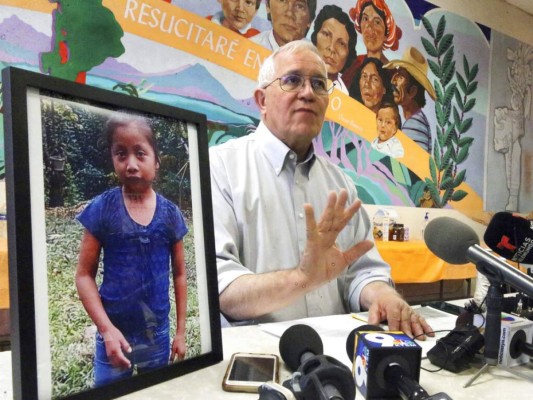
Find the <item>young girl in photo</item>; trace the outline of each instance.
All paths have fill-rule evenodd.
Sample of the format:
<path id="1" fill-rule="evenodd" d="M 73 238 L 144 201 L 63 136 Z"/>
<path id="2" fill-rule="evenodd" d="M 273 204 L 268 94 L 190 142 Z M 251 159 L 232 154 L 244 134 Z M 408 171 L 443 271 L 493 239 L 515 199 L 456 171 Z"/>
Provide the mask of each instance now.
<path id="1" fill-rule="evenodd" d="M 183 238 L 188 231 L 183 217 L 177 206 L 154 191 L 152 186 L 160 165 L 154 134 L 146 119 L 118 112 L 107 121 L 105 134 L 115 172 L 121 185 L 108 190 L 94 198 L 77 217 L 84 228 L 76 274 L 76 284 L 80 299 L 97 329 L 94 363 L 95 386 L 100 386 L 132 375 L 135 367 L 138 373 L 168 365 L 171 361 L 183 359 L 186 353 L 185 326 L 187 293 Z M 170 300 L 169 296 L 170 266 L 175 293 L 176 313 L 176 332 L 170 346 L 169 339 L 169 322 Z M 97 286 L 96 279 L 101 252 L 103 252 L 103 276 L 101 286 Z"/>

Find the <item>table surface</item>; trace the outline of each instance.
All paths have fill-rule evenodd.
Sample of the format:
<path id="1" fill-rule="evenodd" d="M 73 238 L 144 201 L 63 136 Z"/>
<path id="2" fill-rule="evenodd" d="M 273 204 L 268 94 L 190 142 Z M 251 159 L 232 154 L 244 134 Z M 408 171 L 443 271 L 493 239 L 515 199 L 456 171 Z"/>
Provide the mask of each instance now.
<path id="1" fill-rule="evenodd" d="M 279 337 L 266 331 L 259 326 L 227 327 L 222 330 L 224 353 L 224 360 L 216 365 L 203 369 L 121 397 L 123 400 L 189 399 L 193 400 L 202 399 L 258 399 L 258 394 L 235 393 L 224 392 L 220 386 L 231 355 L 236 352 L 278 353 Z M 434 373 L 421 370 L 420 383 L 430 395 L 445 391 L 454 400 L 502 399 L 523 399 L 527 397 L 526 393 L 531 393 L 533 384 L 526 380 L 497 367 L 490 367 L 487 372 L 480 375 L 470 387 L 464 389 L 463 385 L 479 370 L 476 366 L 458 374 L 443 370 Z M 0 400 L 10 400 L 12 395 L 10 376 L 4 372 L 10 370 L 10 352 L 0 352 Z M 533 362 L 512 369 L 533 378 Z M 288 379 L 291 375 L 282 361 L 280 372 L 280 382 Z M 341 316 L 324 317 L 320 324 L 326 324 L 330 321 L 336 324 Z M 422 367 L 430 369 L 437 369 L 426 359 L 422 359 Z M 332 355 L 331 346 L 324 343 L 325 354 Z M 349 366 L 349 359 L 345 354 L 344 358 L 335 357 Z M 337 347 L 345 348 L 345 339 Z M 363 398 L 359 393 L 356 398 Z"/>

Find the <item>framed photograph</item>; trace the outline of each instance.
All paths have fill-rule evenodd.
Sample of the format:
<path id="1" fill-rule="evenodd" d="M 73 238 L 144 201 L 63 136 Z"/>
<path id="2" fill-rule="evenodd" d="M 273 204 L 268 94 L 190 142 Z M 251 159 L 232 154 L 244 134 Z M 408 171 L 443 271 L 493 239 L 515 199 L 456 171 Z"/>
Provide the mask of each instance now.
<path id="1" fill-rule="evenodd" d="M 13 390 L 15 399 L 105 399 L 114 398 L 212 365 L 222 360 L 222 349 L 213 230 L 206 121 L 205 115 L 113 91 L 80 84 L 9 66 L 2 71 L 6 167 L 7 212 L 12 336 Z"/>

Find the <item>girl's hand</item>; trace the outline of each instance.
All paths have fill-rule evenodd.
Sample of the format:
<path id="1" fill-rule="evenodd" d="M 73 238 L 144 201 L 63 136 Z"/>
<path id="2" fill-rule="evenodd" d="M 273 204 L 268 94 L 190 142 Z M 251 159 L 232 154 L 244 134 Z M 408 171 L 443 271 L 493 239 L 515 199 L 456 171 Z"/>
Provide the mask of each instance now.
<path id="1" fill-rule="evenodd" d="M 115 327 L 110 327 L 105 333 L 101 333 L 104 340 L 106 350 L 106 354 L 110 363 L 115 367 L 126 369 L 131 368 L 131 363 L 129 359 L 125 356 L 124 352 L 129 353 L 132 351 L 131 347 L 121 332 Z"/>
<path id="2" fill-rule="evenodd" d="M 170 362 L 180 361 L 184 359 L 186 352 L 186 348 L 185 339 L 184 335 L 180 335 L 176 334 L 174 337 L 171 350 Z"/>

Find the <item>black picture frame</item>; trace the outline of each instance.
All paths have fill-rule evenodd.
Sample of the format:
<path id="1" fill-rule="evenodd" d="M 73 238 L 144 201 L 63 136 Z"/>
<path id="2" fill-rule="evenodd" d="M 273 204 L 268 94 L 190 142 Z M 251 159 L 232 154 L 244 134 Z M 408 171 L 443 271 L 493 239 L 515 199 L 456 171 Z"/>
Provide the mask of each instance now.
<path id="1" fill-rule="evenodd" d="M 92 86 L 80 84 L 23 69 L 9 67 L 2 70 L 2 80 L 6 165 L 6 190 L 8 225 L 8 240 L 13 388 L 14 399 L 42 400 L 46 398 L 75 399 L 110 399 L 130 393 L 212 365 L 223 360 L 214 246 L 208 152 L 207 124 L 205 115 L 187 110 Z M 50 313 L 48 290 L 50 275 L 46 253 L 48 246 L 45 185 L 47 180 L 43 148 L 45 131 L 41 125 L 43 101 L 50 98 L 103 112 L 125 111 L 186 126 L 189 159 L 191 219 L 194 229 L 193 241 L 198 303 L 198 323 L 200 334 L 200 351 L 198 355 L 149 372 L 143 373 L 99 387 L 55 397 L 53 390 L 49 318 L 42 315 Z"/>

